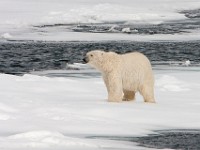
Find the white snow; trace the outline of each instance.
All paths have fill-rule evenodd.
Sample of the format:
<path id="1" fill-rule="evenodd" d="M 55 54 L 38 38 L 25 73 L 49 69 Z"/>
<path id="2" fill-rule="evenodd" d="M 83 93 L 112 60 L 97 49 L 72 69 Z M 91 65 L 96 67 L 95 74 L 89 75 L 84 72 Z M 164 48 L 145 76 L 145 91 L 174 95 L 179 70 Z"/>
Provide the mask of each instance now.
<path id="1" fill-rule="evenodd" d="M 4 74 L 0 74 L 0 127 L 0 149 L 46 149 L 107 149 L 111 148 L 130 149 L 143 149 L 134 143 L 128 142 L 122 142 L 103 139 L 89 139 L 84 137 L 89 136 L 99 136 L 103 135 L 122 136 L 143 136 L 154 132 L 154 130 L 171 129 L 200 129 L 200 124 L 199 120 L 200 116 L 200 105 L 199 98 L 200 83 L 199 81 L 200 71 L 169 70 L 154 70 L 155 74 L 156 82 L 155 86 L 156 104 L 147 104 L 142 101 L 142 97 L 138 94 L 136 100 L 132 102 L 112 103 L 107 102 L 107 93 L 103 82 L 100 76 L 84 76 L 84 73 L 90 73 L 91 69 L 87 70 L 85 65 L 77 64 L 81 70 L 73 70 L 69 72 L 66 70 L 61 71 L 65 77 L 49 77 L 30 74 L 26 74 L 22 76 L 17 76 Z M 74 73 L 80 76 L 69 76 Z M 52 74 L 49 70 L 47 74 Z M 36 74 L 45 74 L 41 72 Z"/>
<path id="2" fill-rule="evenodd" d="M 162 77 L 157 80 L 156 84 L 157 88 L 158 86 L 160 90 L 164 91 L 179 92 L 186 91 L 190 91 L 190 89 L 186 87 L 188 87 L 188 86 L 186 82 L 178 80 L 178 79 L 172 76 L 167 75 L 163 75 Z"/>
<path id="3" fill-rule="evenodd" d="M 98 147 L 90 142 L 87 142 L 87 140 L 83 140 L 76 138 L 67 137 L 61 134 L 62 133 L 48 131 L 42 130 L 38 130 L 36 131 L 32 131 L 18 134 L 9 136 L 6 138 L 6 142 L 8 142 L 8 143 L 1 143 L 1 145 L 0 147 L 5 148 L 3 147 L 9 148 L 13 148 L 17 149 L 24 148 L 44 148 L 48 149 L 61 148 L 84 148 L 96 148 Z M 9 142 L 12 142 L 12 143 L 10 146 Z"/>
<path id="4" fill-rule="evenodd" d="M 123 0 L 125 1 L 117 0 L 102 0 L 100 1 L 96 0 L 90 1 L 92 0 L 45 0 L 41 1 L 37 0 L 0 0 L 0 35 L 3 35 L 4 33 L 8 33 L 13 36 L 12 40 L 44 40 L 57 41 L 61 40 L 63 41 L 96 40 L 103 40 L 105 39 L 102 37 L 107 37 L 107 34 L 100 35 L 96 33 L 90 34 L 92 33 L 71 33 L 67 27 L 63 28 L 56 27 L 54 28 L 46 28 L 44 32 L 33 26 L 51 25 L 56 24 L 69 24 L 67 25 L 75 24 L 90 23 L 90 24 L 110 22 L 124 22 L 127 24 L 156 24 L 161 23 L 164 21 L 186 19 L 185 15 L 178 13 L 182 10 L 196 9 L 200 7 L 200 0 L 175 0 L 177 1 L 171 0 L 151 0 L 146 1 L 144 0 Z M 137 36 L 118 35 L 110 34 L 105 40 L 119 40 L 117 39 L 125 40 L 129 39 L 130 40 L 138 39 Z M 178 39 L 183 39 L 187 38 L 188 34 L 183 34 L 187 36 L 182 36 L 170 35 Z M 156 37 L 152 36 L 147 36 L 151 40 L 155 40 Z M 164 39 L 171 40 L 171 37 L 167 36 Z M 193 36 L 194 39 L 199 39 L 199 36 Z M 139 39 L 143 38 L 139 36 Z"/>
<path id="5" fill-rule="evenodd" d="M 12 37 L 9 33 L 5 33 L 1 35 L 2 38 L 7 39 L 11 39 Z"/>

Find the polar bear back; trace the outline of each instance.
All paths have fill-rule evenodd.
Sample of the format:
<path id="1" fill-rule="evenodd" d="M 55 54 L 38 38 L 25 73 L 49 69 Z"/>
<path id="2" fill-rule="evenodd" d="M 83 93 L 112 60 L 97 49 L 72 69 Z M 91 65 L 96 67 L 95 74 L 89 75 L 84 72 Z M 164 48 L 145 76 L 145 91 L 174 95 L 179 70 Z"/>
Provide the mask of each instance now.
<path id="1" fill-rule="evenodd" d="M 141 53 L 137 52 L 131 52 L 133 53 L 122 54 L 121 57 L 123 64 L 122 62 L 121 71 L 123 88 L 127 90 L 131 90 L 138 91 L 138 90 L 142 84 L 143 85 L 145 83 L 152 84 L 153 86 L 154 82 L 153 74 L 150 62 L 146 56 Z"/>

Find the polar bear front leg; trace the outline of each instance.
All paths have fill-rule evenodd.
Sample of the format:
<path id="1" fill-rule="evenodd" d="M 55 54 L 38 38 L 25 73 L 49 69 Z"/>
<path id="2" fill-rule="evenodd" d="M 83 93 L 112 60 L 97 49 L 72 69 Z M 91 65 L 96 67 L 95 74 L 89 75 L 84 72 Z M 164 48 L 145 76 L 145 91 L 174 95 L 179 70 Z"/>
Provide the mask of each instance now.
<path id="1" fill-rule="evenodd" d="M 122 94 L 123 96 L 122 87 L 122 81 L 121 77 L 117 75 L 114 73 L 108 73 L 110 74 L 104 75 L 103 79 L 104 77 L 104 81 L 106 85 L 108 93 L 108 101 L 111 102 L 121 102 L 122 100 Z"/>

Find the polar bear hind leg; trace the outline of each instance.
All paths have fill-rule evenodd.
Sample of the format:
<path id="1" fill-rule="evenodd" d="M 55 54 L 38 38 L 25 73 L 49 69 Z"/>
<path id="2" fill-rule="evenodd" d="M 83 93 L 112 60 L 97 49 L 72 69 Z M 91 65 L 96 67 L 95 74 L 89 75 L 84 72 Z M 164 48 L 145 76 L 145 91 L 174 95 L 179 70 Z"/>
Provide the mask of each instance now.
<path id="1" fill-rule="evenodd" d="M 144 102 L 151 103 L 155 103 L 154 95 L 154 91 L 153 86 L 150 86 L 145 85 L 141 86 L 141 88 L 139 90 L 140 94 L 143 96 Z"/>
<path id="2" fill-rule="evenodd" d="M 123 101 L 128 101 L 135 100 L 135 92 L 133 91 L 123 90 L 124 96 L 123 97 Z"/>

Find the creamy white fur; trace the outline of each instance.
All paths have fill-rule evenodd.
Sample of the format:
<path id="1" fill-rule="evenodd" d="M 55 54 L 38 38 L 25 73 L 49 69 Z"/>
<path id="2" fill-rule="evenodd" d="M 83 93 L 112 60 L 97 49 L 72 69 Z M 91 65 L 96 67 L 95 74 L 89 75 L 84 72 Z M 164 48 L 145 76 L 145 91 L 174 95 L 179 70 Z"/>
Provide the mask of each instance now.
<path id="1" fill-rule="evenodd" d="M 147 57 L 142 54 L 138 52 L 134 52 L 120 55 L 116 53 L 112 52 L 106 52 L 98 50 L 93 50 L 95 51 L 91 51 L 86 54 L 86 58 L 89 64 L 100 71 L 101 71 L 108 93 L 108 101 L 113 102 L 119 102 L 123 100 L 129 101 L 130 100 L 134 100 L 135 98 L 135 94 L 138 90 L 143 97 L 145 102 L 155 102 L 154 97 L 154 78 L 152 70 L 151 65 Z"/>

